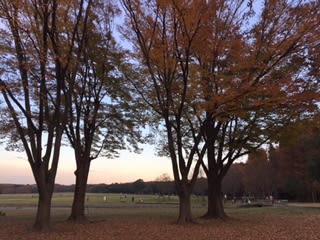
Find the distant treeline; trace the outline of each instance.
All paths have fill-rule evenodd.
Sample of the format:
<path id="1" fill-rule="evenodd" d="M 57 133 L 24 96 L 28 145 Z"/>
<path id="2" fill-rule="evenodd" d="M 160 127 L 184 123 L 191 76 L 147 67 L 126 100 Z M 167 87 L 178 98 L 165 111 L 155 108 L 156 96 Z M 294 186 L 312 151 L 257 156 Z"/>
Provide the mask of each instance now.
<path id="1" fill-rule="evenodd" d="M 232 165 L 222 182 L 222 189 L 221 196 L 227 194 L 228 198 L 239 198 L 250 195 L 256 198 L 262 198 L 271 195 L 278 199 L 284 199 L 300 201 L 320 201 L 320 182 L 310 178 L 309 167 L 304 170 L 295 171 L 281 160 L 285 158 L 280 154 L 282 149 L 272 149 L 269 153 L 269 160 L 267 154 L 264 150 L 260 150 L 255 153 L 250 155 L 247 163 L 237 163 Z M 168 177 L 160 177 L 159 180 L 145 182 L 141 178 L 131 183 L 93 184 L 89 184 L 87 187 L 87 193 L 116 193 L 139 194 L 145 194 L 176 195 L 176 190 L 174 182 Z M 0 184 L 0 194 L 8 194 L 37 193 L 37 189 L 36 185 L 9 184 Z M 208 191 L 207 184 L 207 179 L 203 178 L 198 178 L 192 194 L 204 196 Z M 74 192 L 75 185 L 65 185 L 55 184 L 55 192 Z M 284 162 L 288 162 L 307 161 L 302 158 L 293 158 Z M 308 164 L 295 164 L 294 169 L 298 169 L 298 166 L 304 166 Z M 307 176 L 312 180 L 305 181 Z"/>
<path id="2" fill-rule="evenodd" d="M 89 184 L 87 187 L 87 193 L 121 193 L 144 194 L 159 194 L 168 195 L 175 194 L 176 192 L 175 186 L 173 181 L 155 181 L 145 182 L 141 179 L 139 179 L 134 182 L 130 183 L 123 183 L 101 184 Z M 0 184 L 0 194 L 12 194 L 33 193 L 37 193 L 36 185 L 9 184 Z M 206 179 L 199 179 L 194 191 L 194 194 L 201 195 L 205 195 L 207 191 L 206 184 Z M 74 185 L 65 185 L 55 184 L 55 192 L 74 192 Z"/>

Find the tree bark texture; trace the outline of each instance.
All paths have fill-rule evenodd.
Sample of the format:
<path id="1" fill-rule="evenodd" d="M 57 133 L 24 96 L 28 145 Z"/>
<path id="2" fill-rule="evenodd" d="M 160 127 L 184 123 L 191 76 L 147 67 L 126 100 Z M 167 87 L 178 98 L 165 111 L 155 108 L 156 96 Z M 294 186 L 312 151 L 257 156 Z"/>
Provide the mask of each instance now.
<path id="1" fill-rule="evenodd" d="M 85 215 L 85 198 L 87 183 L 90 165 L 90 161 L 79 161 L 77 164 L 77 170 L 75 171 L 76 181 L 74 193 L 73 203 L 72 206 L 71 215 L 69 216 L 69 220 L 77 222 L 83 222 L 87 221 L 87 219 Z"/>
<path id="2" fill-rule="evenodd" d="M 188 186 L 181 185 L 178 187 L 179 206 L 179 214 L 177 222 L 178 224 L 182 225 L 184 224 L 193 222 L 192 214 L 191 209 L 191 192 Z"/>
<path id="3" fill-rule="evenodd" d="M 208 178 L 208 207 L 207 212 L 204 216 L 204 218 L 210 218 L 208 219 L 214 218 L 225 219 L 228 217 L 227 216 L 224 210 L 223 198 L 222 187 L 222 180 L 218 178 L 214 178 L 212 179 Z"/>
<path id="4" fill-rule="evenodd" d="M 43 181 L 41 184 L 38 184 L 39 197 L 38 201 L 37 212 L 35 222 L 33 226 L 34 229 L 38 231 L 49 231 L 50 227 L 51 204 L 53 189 L 49 184 L 45 184 Z"/>

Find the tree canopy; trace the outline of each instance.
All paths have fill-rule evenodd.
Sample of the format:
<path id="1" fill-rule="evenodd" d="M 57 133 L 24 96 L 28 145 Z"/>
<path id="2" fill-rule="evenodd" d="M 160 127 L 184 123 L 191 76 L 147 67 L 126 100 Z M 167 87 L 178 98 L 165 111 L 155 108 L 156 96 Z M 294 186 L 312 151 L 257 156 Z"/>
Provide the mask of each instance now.
<path id="1" fill-rule="evenodd" d="M 131 145 L 135 151 L 142 140 L 139 127 L 147 124 L 160 132 L 157 146 L 161 153 L 170 157 L 176 189 L 180 203 L 178 223 L 192 222 L 190 197 L 202 166 L 208 181 L 208 211 L 206 216 L 225 218 L 221 196 L 222 181 L 235 161 L 247 154 L 251 154 L 245 171 L 250 172 L 250 166 L 265 168 L 267 164 L 265 152 L 252 153 L 266 144 L 279 141 L 281 152 L 288 151 L 280 130 L 293 123 L 314 118 L 319 113 L 320 81 L 319 67 L 320 1 L 284 0 L 247 1 L 242 0 L 208 1 L 155 0 L 145 1 L 121 0 L 124 22 L 120 31 L 132 47 L 125 51 L 118 46 L 111 26 L 119 10 L 113 1 L 72 0 L 18 1 L 0 0 L 0 89 L 2 93 L 2 134 L 10 133 L 11 149 L 18 147 L 15 140 L 20 140 L 25 151 L 40 193 L 38 211 L 35 226 L 41 229 L 49 226 L 51 200 L 64 131 L 74 151 L 77 165 L 76 195 L 81 195 L 79 209 L 84 213 L 84 197 L 90 162 L 100 154 L 107 156 L 116 156 L 119 150 Z M 295 152 L 306 169 L 311 169 L 309 178 L 318 181 L 316 153 L 297 140 Z M 299 149 L 309 149 L 308 161 L 303 160 Z M 314 135 L 303 135 L 303 141 L 313 141 Z M 246 184 L 247 189 L 256 189 L 254 185 Z M 137 189 L 144 183 L 137 181 Z M 286 156 L 283 162 L 291 163 Z M 268 187 L 258 191 L 265 192 Z"/>
<path id="2" fill-rule="evenodd" d="M 145 102 L 162 117 L 168 140 L 163 142 L 172 160 L 174 176 L 177 183 L 185 176 L 189 175 L 191 163 L 186 160 L 198 159 L 197 163 L 201 162 L 208 179 L 209 189 L 208 217 L 225 217 L 220 196 L 222 179 L 234 161 L 276 138 L 280 129 L 297 120 L 311 117 L 318 111 L 319 89 L 319 82 L 316 78 L 315 58 L 307 57 L 319 48 L 319 3 L 315 1 L 264 1 L 258 12 L 253 1 L 180 1 L 176 0 L 166 1 L 129 1 L 122 1 L 127 17 L 123 35 L 134 44 L 131 56 L 135 61 L 136 68 L 143 77 L 131 81 Z M 205 151 L 208 161 L 203 161 Z"/>

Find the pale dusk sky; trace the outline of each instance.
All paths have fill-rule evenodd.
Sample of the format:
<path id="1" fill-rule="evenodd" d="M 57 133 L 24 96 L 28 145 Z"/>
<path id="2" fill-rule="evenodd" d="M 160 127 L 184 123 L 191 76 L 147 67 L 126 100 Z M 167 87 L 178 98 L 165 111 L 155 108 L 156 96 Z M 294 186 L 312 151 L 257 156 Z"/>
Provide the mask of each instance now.
<path id="1" fill-rule="evenodd" d="M 154 154 L 153 146 L 145 146 L 144 151 L 140 154 L 136 154 L 132 152 L 122 151 L 119 158 L 109 159 L 104 157 L 93 160 L 91 164 L 89 175 L 88 184 L 93 184 L 104 183 L 108 184 L 115 183 L 132 182 L 140 178 L 146 181 L 152 181 L 164 173 L 168 174 L 172 177 L 171 161 L 168 158 L 158 157 Z M 35 184 L 31 169 L 26 157 L 25 153 L 10 152 L 1 150 L 0 165 L 0 183 L 29 184 Z M 63 184 L 67 185 L 74 184 L 75 182 L 74 172 L 76 168 L 72 150 L 63 146 L 61 154 L 56 181 L 57 184 Z"/>

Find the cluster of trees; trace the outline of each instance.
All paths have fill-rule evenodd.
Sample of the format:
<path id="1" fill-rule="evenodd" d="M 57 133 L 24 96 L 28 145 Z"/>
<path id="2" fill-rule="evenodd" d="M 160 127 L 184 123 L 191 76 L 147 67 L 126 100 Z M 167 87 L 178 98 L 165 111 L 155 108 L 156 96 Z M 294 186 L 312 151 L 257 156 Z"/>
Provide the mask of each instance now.
<path id="1" fill-rule="evenodd" d="M 38 193 L 38 190 L 36 185 L 34 184 L 25 184 L 27 185 L 21 184 L 0 184 L 0 194 L 23 194 Z M 73 192 L 74 190 L 74 185 L 68 185 L 70 186 L 65 185 L 55 184 L 54 188 L 54 192 Z"/>
<path id="2" fill-rule="evenodd" d="M 139 179 L 134 182 L 130 183 L 123 183 L 101 184 L 88 184 L 86 191 L 88 193 L 113 193 L 136 194 L 150 194 L 171 195 L 176 193 L 174 183 L 173 181 L 160 182 L 158 181 L 145 182 Z M 36 185 L 11 184 L 0 184 L 0 194 L 33 193 L 38 193 Z M 56 192 L 74 192 L 75 188 L 75 185 L 62 185 L 56 184 L 54 188 Z"/>
<path id="3" fill-rule="evenodd" d="M 0 194 L 8 194 L 25 193 L 37 193 L 37 188 L 35 185 L 31 185 L 15 184 L 0 184 Z"/>
<path id="4" fill-rule="evenodd" d="M 138 143 L 143 141 L 141 127 L 147 124 L 153 131 L 159 154 L 171 157 L 175 186 L 180 204 L 178 222 L 185 223 L 192 220 L 190 198 L 201 168 L 206 176 L 208 188 L 208 209 L 206 217 L 226 217 L 221 199 L 222 181 L 234 161 L 271 141 L 278 141 L 278 130 L 299 119 L 310 118 L 318 111 L 319 87 L 319 54 L 320 12 L 319 1 L 283 0 L 274 1 L 266 0 L 259 6 L 253 1 L 236 0 L 216 1 L 202 1 L 159 0 L 143 1 L 120 0 L 121 6 L 110 0 L 21 0 L 0 0 L 0 89 L 2 93 L 1 126 L 9 149 L 21 148 L 25 151 L 37 185 L 39 197 L 35 228 L 44 230 L 49 228 L 51 200 L 57 171 L 61 144 L 65 141 L 73 148 L 77 166 L 74 196 L 70 220 L 85 221 L 84 202 L 90 162 L 99 155 L 116 156 L 118 151 L 128 146 L 139 151 Z M 130 46 L 127 50 L 122 50 L 114 37 L 114 21 L 121 8 L 124 14 L 120 32 Z"/>
<path id="5" fill-rule="evenodd" d="M 304 123 L 299 126 L 295 125 L 295 130 L 289 128 L 283 133 L 279 144 L 275 146 L 270 145 L 268 149 L 261 149 L 249 154 L 247 163 L 238 163 L 233 165 L 223 181 L 223 191 L 233 197 L 237 197 L 250 194 L 249 195 L 261 198 L 272 195 L 276 198 L 303 201 L 320 201 L 320 149 L 320 131 L 319 127 L 315 127 L 315 123 Z"/>
<path id="6" fill-rule="evenodd" d="M 160 181 L 162 182 L 157 181 L 145 182 L 141 179 L 139 179 L 132 183 L 121 183 L 105 184 L 101 184 L 93 186 L 88 189 L 90 192 L 101 193 L 118 193 L 139 194 L 154 194 L 167 195 L 171 195 L 176 193 L 174 183 L 173 181 Z"/>
<path id="7" fill-rule="evenodd" d="M 121 0 L 127 21 L 122 30 L 128 41 L 133 43 L 131 54 L 133 61 L 133 69 L 140 74 L 128 76 L 135 90 L 159 118 L 157 123 L 162 123 L 160 128 L 166 131 L 166 143 L 161 150 L 171 158 L 176 187 L 180 202 L 179 223 L 191 221 L 190 195 L 194 187 L 200 167 L 202 167 L 208 181 L 208 206 L 207 217 L 226 217 L 220 195 L 222 181 L 234 161 L 271 140 L 275 140 L 279 129 L 298 119 L 312 116 L 317 109 L 316 102 L 319 96 L 318 80 L 319 74 L 317 53 L 319 49 L 319 13 L 317 1 L 264 1 L 258 11 L 253 1 L 145 1 Z"/>
<path id="8" fill-rule="evenodd" d="M 119 51 L 112 35 L 114 18 L 119 12 L 118 7 L 111 1 L 72 0 L 62 1 L 56 0 L 34 1 L 12 1 L 2 0 L 0 4 L 0 48 L 1 64 L 0 89 L 2 93 L 1 118 L 3 141 L 6 141 L 8 150 L 22 149 L 26 153 L 39 193 L 38 209 L 34 228 L 44 230 L 49 229 L 51 199 L 55 184 L 61 146 L 64 142 L 73 148 L 76 161 L 76 179 L 73 204 L 70 220 L 80 221 L 85 220 L 84 211 L 85 190 L 91 161 L 99 156 L 116 156 L 118 150 L 125 148 L 129 144 L 134 149 L 138 149 L 141 134 L 135 124 L 137 120 L 143 121 L 139 115 L 132 112 L 141 112 L 133 99 L 132 95 L 126 88 L 119 65 L 123 54 Z"/>

